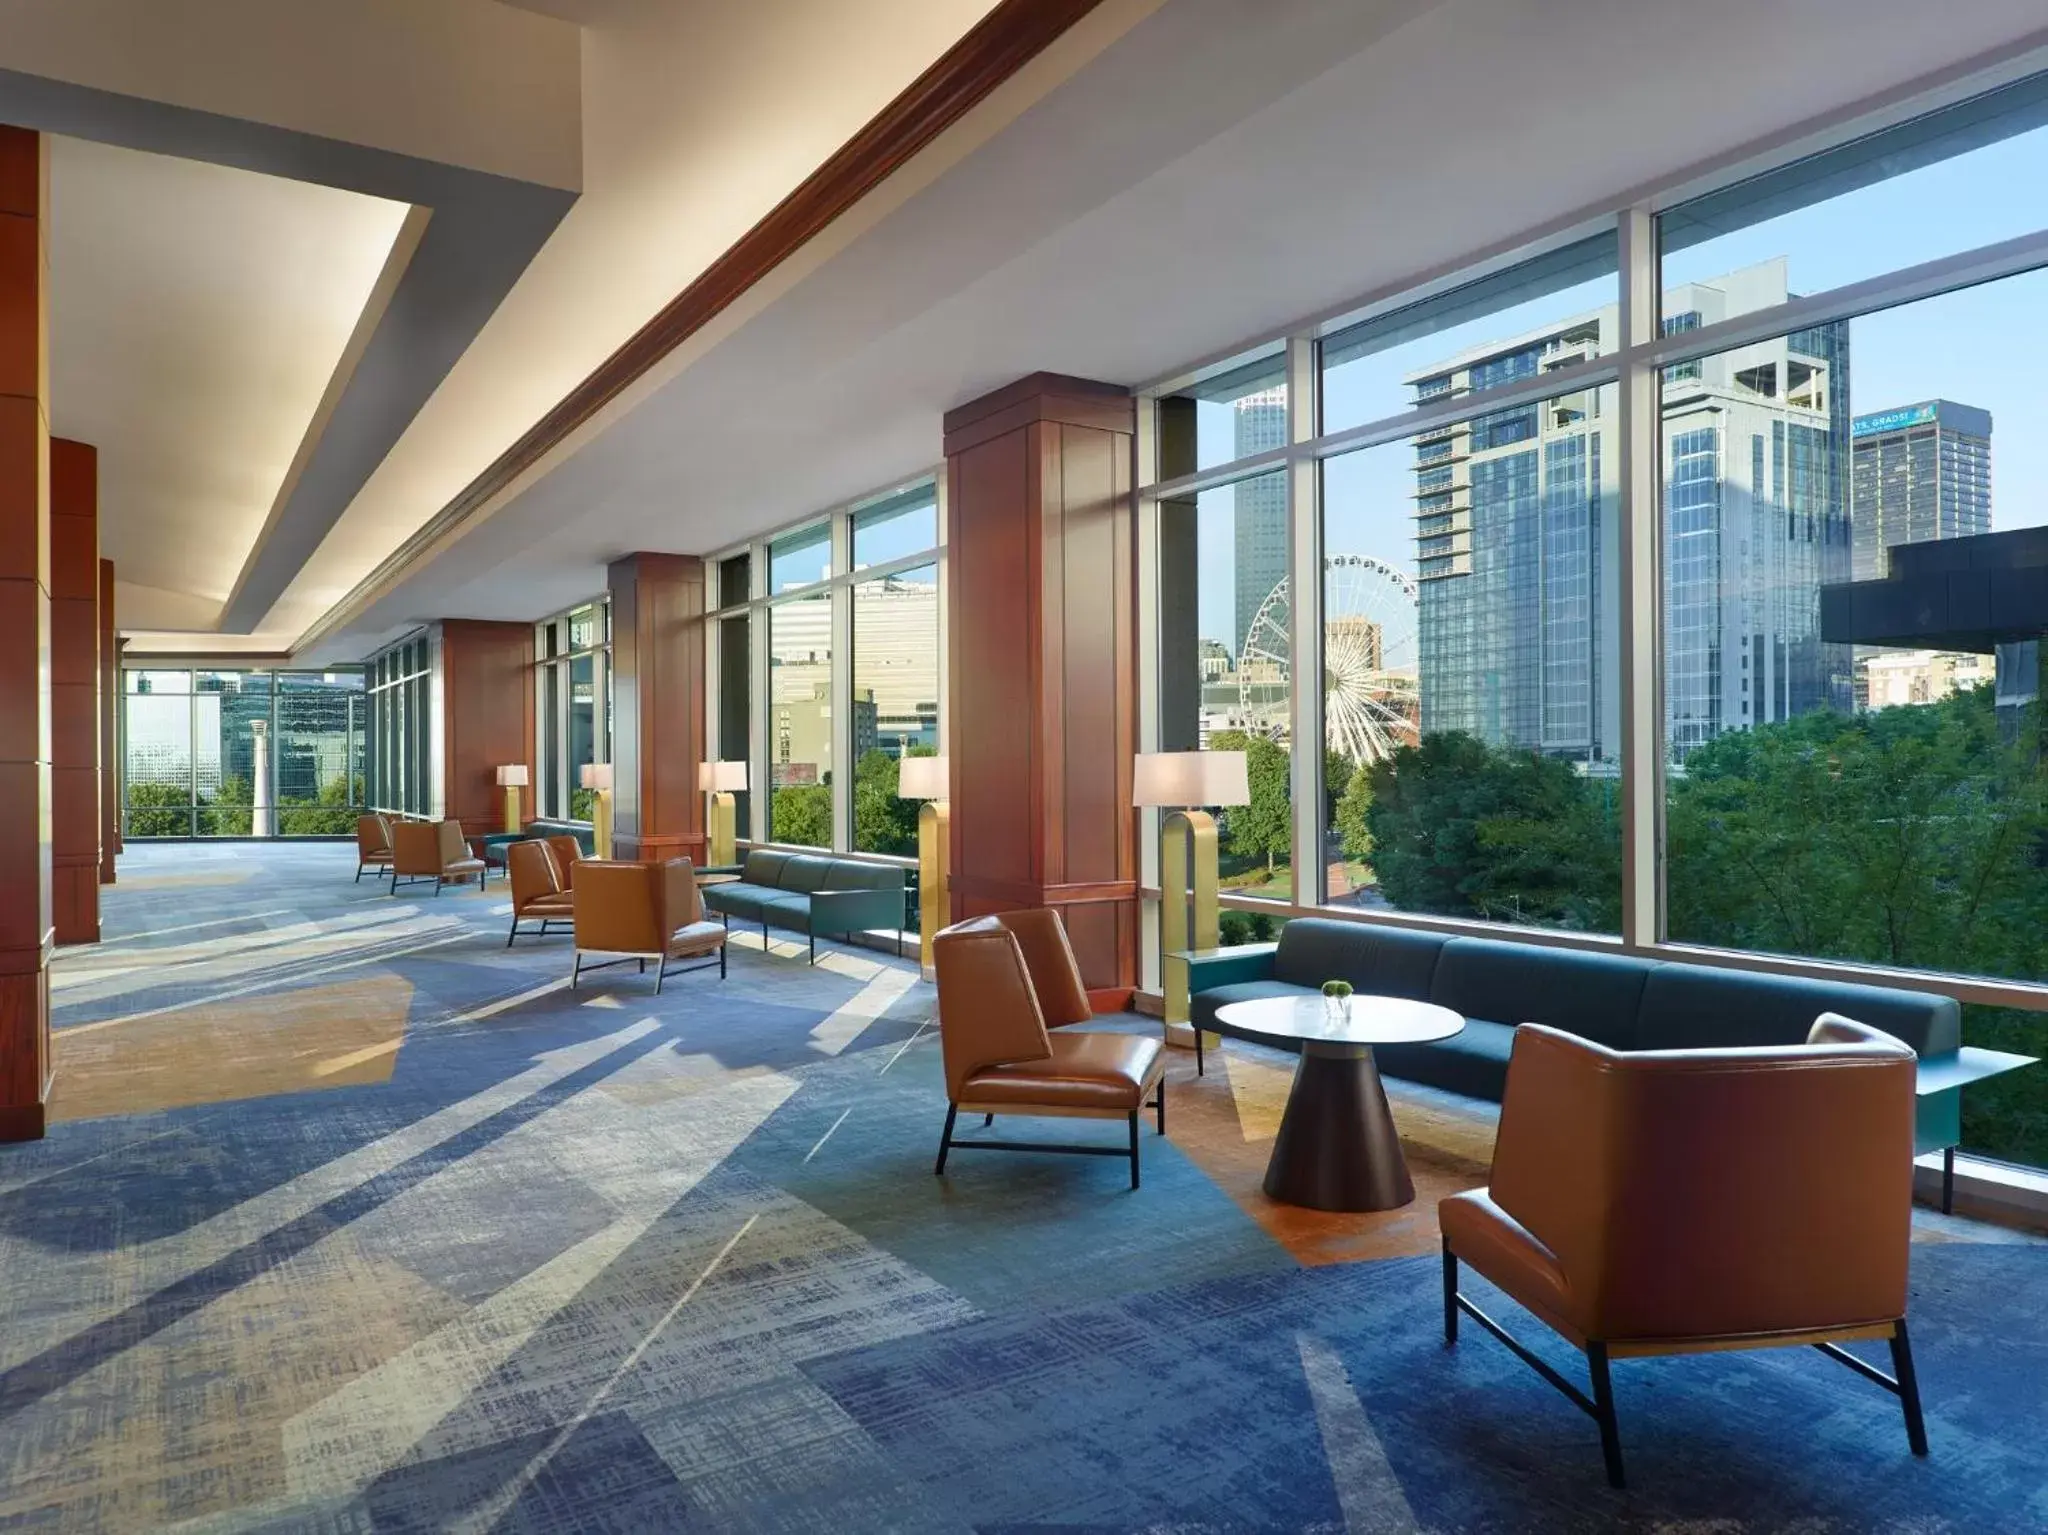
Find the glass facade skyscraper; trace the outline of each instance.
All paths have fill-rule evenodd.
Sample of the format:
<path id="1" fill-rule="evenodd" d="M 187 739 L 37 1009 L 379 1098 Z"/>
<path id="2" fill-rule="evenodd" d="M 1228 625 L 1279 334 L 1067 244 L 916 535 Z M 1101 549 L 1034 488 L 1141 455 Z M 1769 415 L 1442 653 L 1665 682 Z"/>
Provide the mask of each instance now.
<path id="1" fill-rule="evenodd" d="M 1991 532 L 1991 414 L 1979 408 L 1939 399 L 1853 417 L 1852 513 L 1854 578 L 1860 581 L 1882 579 L 1888 574 L 1886 551 L 1899 544 Z"/>
<path id="2" fill-rule="evenodd" d="M 1820 708 L 1853 707 L 1850 650 L 1819 639 L 1819 586 L 1850 578 L 1848 331 L 1828 325 L 1666 370 L 1662 389 L 1667 743 L 1674 761 L 1714 735 Z M 1617 423 L 1599 391 L 1581 391 L 1419 435 L 1415 455 L 1422 731 L 1463 730 L 1488 741 L 1609 767 L 1619 752 L 1618 627 L 1609 616 L 1619 599 Z M 1612 347 L 1619 313 L 1613 307 L 1467 353 L 1409 378 L 1418 401 L 1476 391 L 1567 366 Z M 1778 259 L 1665 294 L 1666 331 L 1681 331 L 1787 300 L 1786 263 Z"/>
<path id="3" fill-rule="evenodd" d="M 1234 627 L 1233 656 L 1242 660 L 1247 638 L 1260 606 L 1288 574 L 1288 510 L 1284 478 L 1262 474 L 1234 488 Z M 1241 458 L 1283 446 L 1287 435 L 1287 393 L 1283 386 L 1253 392 L 1234 402 L 1235 457 Z"/>

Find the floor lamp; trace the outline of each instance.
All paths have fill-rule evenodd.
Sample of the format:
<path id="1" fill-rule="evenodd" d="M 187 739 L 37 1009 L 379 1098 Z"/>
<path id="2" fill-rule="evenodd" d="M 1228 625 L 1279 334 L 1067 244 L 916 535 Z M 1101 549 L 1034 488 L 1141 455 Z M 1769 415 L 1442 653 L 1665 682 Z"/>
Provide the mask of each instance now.
<path id="1" fill-rule="evenodd" d="M 1249 803 L 1246 755 L 1243 751 L 1143 752 L 1135 759 L 1134 804 L 1164 810 L 1160 828 L 1161 974 L 1167 1039 L 1170 1043 L 1192 1047 L 1187 952 L 1216 948 L 1220 942 L 1217 822 L 1205 807 L 1229 807 Z"/>
<path id="2" fill-rule="evenodd" d="M 611 796 L 613 781 L 613 766 L 608 763 L 583 764 L 580 771 L 581 787 L 594 791 L 592 814 L 594 855 L 600 859 L 609 859 L 612 855 L 612 815 Z"/>
<path id="3" fill-rule="evenodd" d="M 501 765 L 496 768 L 496 781 L 503 791 L 503 832 L 516 836 L 522 829 L 522 791 L 529 785 L 529 768 L 525 765 Z"/>
<path id="4" fill-rule="evenodd" d="M 747 791 L 748 783 L 747 764 L 743 761 L 708 761 L 699 764 L 699 788 L 710 796 L 707 830 L 706 868 L 727 868 L 736 862 L 736 824 L 735 793 Z"/>
<path id="5" fill-rule="evenodd" d="M 934 975 L 933 938 L 949 919 L 949 762 L 945 756 L 914 756 L 900 759 L 898 797 L 925 801 L 918 814 L 920 956 L 921 971 L 928 979 Z"/>

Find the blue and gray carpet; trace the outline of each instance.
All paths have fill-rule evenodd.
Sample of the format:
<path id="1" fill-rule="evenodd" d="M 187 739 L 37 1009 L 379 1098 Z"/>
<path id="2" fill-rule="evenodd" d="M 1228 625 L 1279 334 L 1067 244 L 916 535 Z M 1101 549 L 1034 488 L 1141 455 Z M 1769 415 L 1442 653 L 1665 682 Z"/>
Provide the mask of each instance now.
<path id="1" fill-rule="evenodd" d="M 1914 1323 L 1934 1455 L 1910 1458 L 1894 1401 L 1810 1350 L 1624 1363 L 1616 1368 L 1633 1489 L 1606 1489 L 1593 1426 L 1488 1338 L 1441 1346 L 1432 1198 L 1484 1179 L 1487 1116 L 1424 1094 L 1397 1094 L 1423 1199 L 1397 1217 L 1307 1219 L 1264 1207 L 1255 1186 L 1286 1082 L 1285 1063 L 1236 1046 L 1201 1083 L 1176 1059 L 1167 1141 L 1147 1134 L 1145 1188 L 1133 1195 L 1116 1159 L 968 1156 L 931 1176 L 943 1096 L 929 989 L 891 957 L 858 950 L 804 966 L 798 944 L 735 946 L 731 975 L 673 979 L 658 1000 L 630 966 L 571 994 L 565 938 L 504 948 L 501 892 L 391 899 L 333 847 L 140 847 L 124 856 L 102 946 L 63 953 L 55 969 L 59 1120 L 44 1143 L 0 1149 L 0 1529 L 379 1531 L 1358 1530 L 2048 1530 L 2048 1248 L 1938 1221 L 1915 1250 Z"/>

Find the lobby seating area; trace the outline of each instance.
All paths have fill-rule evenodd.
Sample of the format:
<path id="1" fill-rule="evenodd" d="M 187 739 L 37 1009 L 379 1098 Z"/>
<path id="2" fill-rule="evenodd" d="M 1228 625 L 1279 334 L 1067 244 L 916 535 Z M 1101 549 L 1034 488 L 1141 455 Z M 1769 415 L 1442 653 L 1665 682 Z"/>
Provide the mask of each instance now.
<path id="1" fill-rule="evenodd" d="M 1611 0 L 380 0 L 49 0 L 0 8 L 0 1535 L 1522 1535 L 2001 1535 L 2048 1531 L 2048 368 L 2048 14 L 2041 1 Z"/>

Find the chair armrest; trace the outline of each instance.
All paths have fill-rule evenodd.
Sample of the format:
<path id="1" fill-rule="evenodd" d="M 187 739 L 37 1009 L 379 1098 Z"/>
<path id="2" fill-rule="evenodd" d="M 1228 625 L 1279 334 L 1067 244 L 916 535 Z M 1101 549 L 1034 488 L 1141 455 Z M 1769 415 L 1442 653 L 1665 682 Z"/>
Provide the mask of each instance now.
<path id="1" fill-rule="evenodd" d="M 1189 990 L 1191 994 L 1226 985 L 1272 978 L 1278 943 L 1268 942 L 1191 952 L 1187 961 Z"/>

